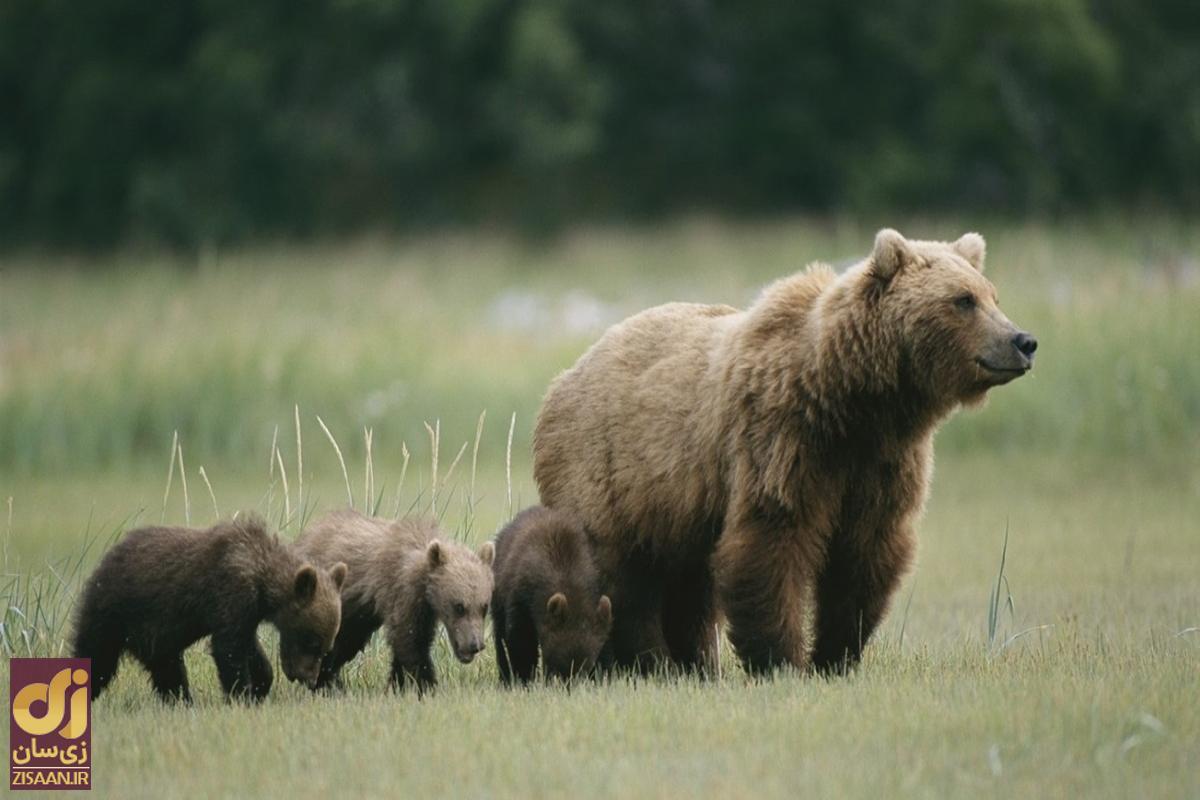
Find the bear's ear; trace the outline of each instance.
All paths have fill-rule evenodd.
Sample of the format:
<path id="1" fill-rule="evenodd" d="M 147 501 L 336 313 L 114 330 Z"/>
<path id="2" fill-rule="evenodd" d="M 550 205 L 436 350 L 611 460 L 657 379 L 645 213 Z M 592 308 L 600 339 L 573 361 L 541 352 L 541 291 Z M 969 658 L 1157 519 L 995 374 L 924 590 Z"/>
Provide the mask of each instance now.
<path id="1" fill-rule="evenodd" d="M 567 607 L 567 597 L 561 592 L 552 595 L 547 602 L 547 612 L 553 618 L 560 618 L 565 614 Z"/>
<path id="2" fill-rule="evenodd" d="M 445 563 L 445 554 L 442 545 L 439 540 L 435 539 L 428 543 L 426 551 L 427 562 L 430 568 L 436 568 Z"/>
<path id="3" fill-rule="evenodd" d="M 898 232 L 893 229 L 886 228 L 879 231 L 876 236 L 871 258 L 872 262 L 872 272 L 876 277 L 885 282 L 890 281 L 911 257 L 909 245 L 906 239 Z"/>
<path id="4" fill-rule="evenodd" d="M 309 603 L 315 594 L 318 583 L 318 576 L 315 568 L 311 565 L 306 564 L 298 569 L 294 577 L 293 593 L 296 600 L 302 605 Z"/>
<path id="5" fill-rule="evenodd" d="M 953 249 L 977 270 L 982 273 L 984 269 L 984 263 L 986 252 L 986 245 L 982 236 L 974 231 L 965 234 L 953 243 Z"/>
<path id="6" fill-rule="evenodd" d="M 346 563 L 339 562 L 330 569 L 329 574 L 334 584 L 336 589 L 340 591 L 346 579 L 348 569 Z"/>
<path id="7" fill-rule="evenodd" d="M 606 628 L 610 628 L 612 621 L 612 608 L 610 598 L 606 595 L 602 595 L 599 600 L 597 608 L 597 615 L 601 624 Z"/>
<path id="8" fill-rule="evenodd" d="M 490 567 L 493 565 L 495 553 L 495 549 L 494 544 L 490 541 L 483 543 L 478 552 L 479 559 L 487 566 Z"/>

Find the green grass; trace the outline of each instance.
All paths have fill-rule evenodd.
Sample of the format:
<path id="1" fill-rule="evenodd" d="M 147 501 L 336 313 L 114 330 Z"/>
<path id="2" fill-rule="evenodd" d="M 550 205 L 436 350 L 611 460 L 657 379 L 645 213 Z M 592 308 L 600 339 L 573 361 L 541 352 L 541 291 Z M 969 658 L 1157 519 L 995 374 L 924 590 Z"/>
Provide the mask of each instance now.
<path id="1" fill-rule="evenodd" d="M 746 679 L 725 647 L 720 678 L 704 682 L 664 677 L 558 690 L 502 691 L 491 655 L 465 668 L 436 645 L 442 687 L 425 701 L 384 691 L 387 656 L 377 642 L 351 667 L 346 695 L 319 698 L 282 683 L 260 709 L 225 705 L 203 645 L 187 655 L 198 704 L 186 709 L 160 706 L 139 669 L 130 663 L 94 710 L 95 780 L 99 796 L 838 796 L 1193 797 L 1200 793 L 1200 683 L 1200 364 L 1200 240 L 1182 223 L 1023 227 L 916 222 L 901 229 L 945 238 L 977 226 L 989 237 L 989 274 L 1009 314 L 1042 342 L 1035 374 L 998 391 L 984 409 L 959 415 L 939 437 L 935 485 L 921 530 L 920 560 L 855 675 L 829 682 L 787 672 L 760 683 Z M 181 434 L 191 522 L 207 525 L 215 510 L 197 470 L 203 464 L 222 512 L 257 507 L 293 536 L 307 516 L 346 503 L 341 467 L 315 416 L 325 419 L 343 450 L 356 503 L 366 502 L 363 425 L 373 428 L 374 501 L 384 509 L 428 508 L 432 498 L 431 444 L 422 422 L 440 420 L 438 508 L 448 529 L 475 541 L 490 535 L 511 513 L 504 465 L 510 415 L 516 413 L 511 470 L 514 507 L 534 501 L 527 441 L 545 382 L 579 354 L 608 320 L 666 299 L 745 301 L 764 282 L 816 257 L 840 261 L 868 248 L 872 227 L 789 222 L 732 225 L 695 222 L 661 230 L 586 230 L 540 248 L 486 236 L 234 253 L 191 266 L 134 256 L 53 271 L 44 256 L 11 260 L 0 269 L 0 531 L 3 535 L 1 682 L 7 682 L 7 656 L 61 654 L 75 592 L 107 541 L 133 523 L 185 520 L 179 469 L 164 507 L 173 432 Z M 304 499 L 300 501 L 293 408 L 302 416 Z M 288 477 L 288 518 L 278 466 L 268 472 L 273 438 Z M 471 463 L 479 412 L 487 409 L 473 491 Z M 411 454 L 399 496 L 402 444 Z"/>
<path id="2" fill-rule="evenodd" d="M 295 402 L 345 435 L 370 425 L 385 449 L 425 439 L 421 421 L 441 418 L 449 430 L 471 432 L 480 409 L 492 411 L 493 424 L 517 411 L 522 442 L 548 379 L 571 362 L 606 324 L 654 303 L 675 299 L 748 302 L 760 286 L 817 258 L 842 264 L 868 251 L 874 231 L 865 226 L 780 222 L 760 225 L 683 224 L 663 230 L 617 229 L 582 231 L 539 247 L 483 235 L 322 248 L 235 252 L 188 264 L 136 256 L 113 256 L 112 263 L 63 265 L 32 256 L 0 262 L 0 469 L 12 473 L 103 469 L 163 458 L 177 429 L 194 463 L 252 461 L 260 457 L 276 425 L 288 426 Z M 977 225 L 989 236 L 989 273 L 1010 316 L 1040 337 L 1039 368 L 1031 378 L 1006 389 L 1005 402 L 985 417 L 946 430 L 942 450 L 1047 447 L 1142 455 L 1200 438 L 1200 362 L 1195 358 L 1200 282 L 1200 234 L 1186 226 L 1121 224 L 1085 228 Z M 951 237 L 969 224 L 916 222 L 901 227 L 915 235 Z"/>

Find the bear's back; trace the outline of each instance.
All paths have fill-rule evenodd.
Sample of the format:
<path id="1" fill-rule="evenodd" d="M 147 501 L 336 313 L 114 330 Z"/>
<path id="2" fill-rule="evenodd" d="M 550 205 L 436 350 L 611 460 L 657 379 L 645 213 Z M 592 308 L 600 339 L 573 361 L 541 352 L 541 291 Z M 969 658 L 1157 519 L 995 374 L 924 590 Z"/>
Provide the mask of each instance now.
<path id="1" fill-rule="evenodd" d="M 496 554 L 493 566 L 497 590 L 501 595 L 535 586 L 548 595 L 558 590 L 569 594 L 592 593 L 589 588 L 598 581 L 585 532 L 566 515 L 541 506 L 535 506 L 523 511 L 498 534 L 495 542 Z"/>
<path id="2" fill-rule="evenodd" d="M 379 592 L 390 593 L 413 558 L 422 553 L 427 545 L 437 534 L 436 523 L 422 518 L 391 520 L 367 516 L 351 509 L 343 509 L 331 513 L 309 526 L 297 542 L 300 554 L 326 569 L 339 562 L 346 562 L 348 570 L 343 590 L 344 599 L 372 596 Z"/>

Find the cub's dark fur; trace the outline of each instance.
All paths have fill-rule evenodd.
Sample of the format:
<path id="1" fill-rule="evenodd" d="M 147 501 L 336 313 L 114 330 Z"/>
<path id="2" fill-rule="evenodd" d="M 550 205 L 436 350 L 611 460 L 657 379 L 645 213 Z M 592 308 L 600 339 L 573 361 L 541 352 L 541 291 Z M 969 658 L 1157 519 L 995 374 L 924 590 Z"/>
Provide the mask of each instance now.
<path id="1" fill-rule="evenodd" d="M 347 574 L 344 563 L 323 571 L 303 561 L 293 550 L 268 532 L 263 519 L 248 513 L 206 529 L 151 527 L 132 531 L 108 552 L 87 582 L 78 611 L 73 655 L 92 659 L 92 697 L 98 697 L 116 674 L 121 654 L 127 650 L 149 670 L 154 688 L 165 699 L 191 700 L 182 651 L 199 639 L 211 635 L 212 653 L 225 695 L 260 700 L 268 694 L 273 681 L 273 670 L 256 637 L 257 625 L 267 620 L 279 629 L 282 668 L 289 679 L 315 683 L 322 657 L 331 649 L 340 624 L 340 588 Z"/>
<path id="2" fill-rule="evenodd" d="M 600 592 L 599 576 L 585 532 L 568 516 L 537 505 L 523 511 L 496 537 L 495 586 L 493 597 L 493 622 L 498 664 L 502 681 L 510 685 L 514 677 L 527 684 L 536 672 L 540 648 L 545 676 L 566 679 L 591 672 L 613 624 L 610 599 Z"/>

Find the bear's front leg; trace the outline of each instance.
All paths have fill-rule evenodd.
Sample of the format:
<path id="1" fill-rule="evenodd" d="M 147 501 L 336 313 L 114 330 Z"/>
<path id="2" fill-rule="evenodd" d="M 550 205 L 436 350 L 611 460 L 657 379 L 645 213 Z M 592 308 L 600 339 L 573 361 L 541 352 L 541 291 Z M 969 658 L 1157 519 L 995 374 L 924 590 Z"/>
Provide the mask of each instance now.
<path id="1" fill-rule="evenodd" d="M 402 692 L 411 683 L 415 684 L 419 697 L 431 691 L 437 686 L 436 674 L 430 656 L 428 652 L 415 658 L 394 654 L 390 682 L 392 688 Z"/>
<path id="2" fill-rule="evenodd" d="M 814 649 L 811 662 L 814 670 L 823 674 L 844 674 L 859 663 L 865 646 L 885 614 L 893 595 L 910 563 L 913 549 L 911 533 L 904 528 L 881 535 L 856 536 L 840 533 L 831 539 L 817 586 L 817 602 Z"/>
<path id="3" fill-rule="evenodd" d="M 403 691 L 410 682 L 415 683 L 419 694 L 422 695 L 436 687 L 436 676 L 431 658 L 431 652 L 436 623 L 431 610 L 423 609 L 418 613 L 401 616 L 397 623 L 389 623 L 387 632 L 393 655 L 390 685 L 395 689 Z"/>
<path id="4" fill-rule="evenodd" d="M 662 629 L 673 663 L 686 672 L 706 676 L 716 667 L 719 642 L 717 624 L 716 601 L 712 570 L 707 558 L 681 568 L 673 569 L 666 579 L 662 609 Z"/>
<path id="5" fill-rule="evenodd" d="M 211 643 L 212 653 L 224 693 L 231 699 L 254 699 L 253 692 L 254 680 L 251 665 L 252 656 L 258 648 L 254 630 L 227 629 L 218 631 L 213 634 Z"/>
<path id="6" fill-rule="evenodd" d="M 251 681 L 250 696 L 255 702 L 260 702 L 268 696 L 273 684 L 273 669 L 261 645 L 255 636 L 254 647 L 248 652 L 248 669 Z"/>
<path id="7" fill-rule="evenodd" d="M 537 633 L 532 620 L 527 610 L 515 605 L 507 609 L 493 608 L 496 656 L 502 683 L 507 686 L 512 684 L 514 676 L 524 685 L 530 683 L 536 671 L 538 660 L 538 642 Z"/>
<path id="8" fill-rule="evenodd" d="M 614 610 L 612 625 L 601 661 L 606 669 L 630 670 L 643 675 L 653 674 L 670 662 L 670 649 L 663 629 L 663 588 L 666 578 L 662 569 L 645 553 L 640 552 L 617 560 L 612 566 L 605 567 L 605 582 Z"/>
<path id="9" fill-rule="evenodd" d="M 812 592 L 819 537 L 796 530 L 796 522 L 786 514 L 753 509 L 733 517 L 723 533 L 713 557 L 718 599 L 728 621 L 728 635 L 746 670 L 753 674 L 762 674 L 782 666 L 803 667 L 808 659 L 804 623 L 805 605 Z"/>
<path id="10" fill-rule="evenodd" d="M 192 699 L 190 693 L 187 674 L 182 653 L 161 657 L 148 666 L 154 688 L 163 701 L 181 701 L 185 703 L 191 703 Z"/>

